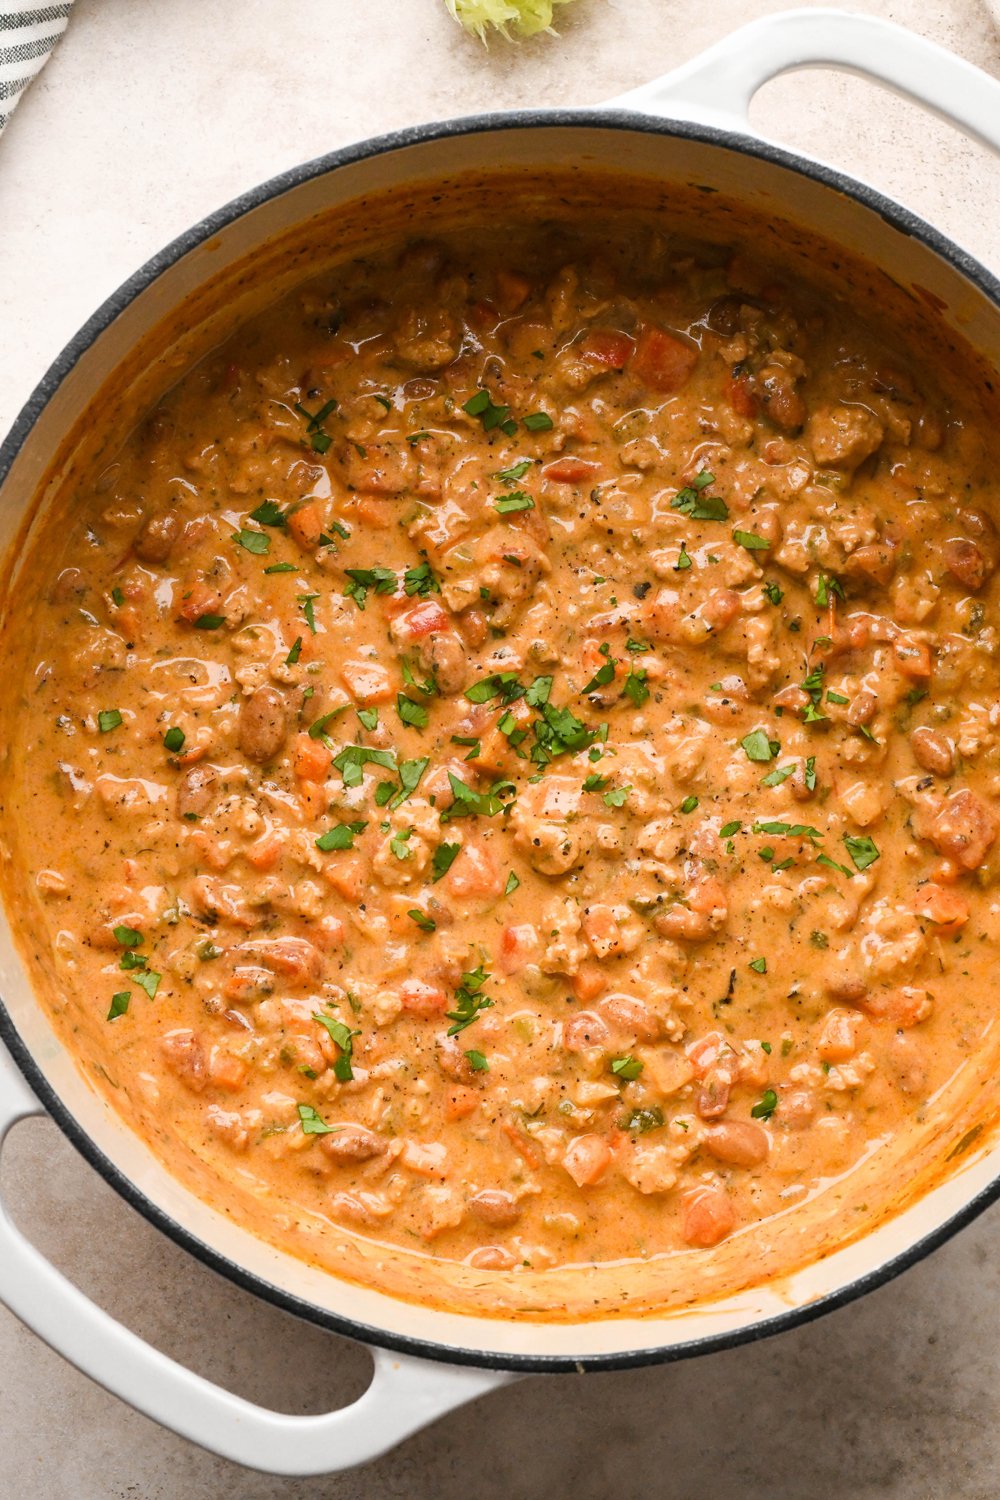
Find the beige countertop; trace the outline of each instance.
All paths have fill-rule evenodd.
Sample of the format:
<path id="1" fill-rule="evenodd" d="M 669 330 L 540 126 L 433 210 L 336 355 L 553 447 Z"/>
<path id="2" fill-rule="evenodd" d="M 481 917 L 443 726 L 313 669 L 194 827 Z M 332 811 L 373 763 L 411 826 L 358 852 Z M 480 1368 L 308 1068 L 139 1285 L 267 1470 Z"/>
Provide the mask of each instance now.
<path id="1" fill-rule="evenodd" d="M 509 1500 L 668 1497 L 672 1500 L 996 1500 L 1000 1487 L 1000 1207 L 995 1207 L 931 1259 L 862 1301 L 790 1334 L 681 1365 L 612 1375 L 524 1380 L 444 1419 L 366 1470 L 327 1479 L 284 1481 L 245 1472 L 161 1430 L 91 1384 L 0 1309 L 0 1500 L 393 1500 Z M 495 108 L 596 102 L 668 70 L 744 20 L 782 7 L 759 0 L 581 0 L 564 19 L 562 39 L 485 51 L 458 31 L 436 0 L 80 0 L 56 57 L 20 106 L 0 146 L 0 429 L 5 430 L 48 362 L 100 300 L 144 259 L 197 218 L 273 173 L 342 144 L 419 120 Z M 30 1122 L 13 1133 L 3 1161 L 3 1194 L 20 1226 L 81 1288 L 169 1354 L 244 1395 L 289 1411 L 323 1411 L 361 1392 L 369 1365 L 365 1352 L 257 1303 L 187 1257 L 120 1202 L 47 1122 Z M 780 80 L 762 93 L 753 114 L 760 129 L 876 183 L 1000 270 L 1000 164 L 938 121 L 856 79 L 813 74 Z M 981 0 L 876 0 L 852 5 L 910 26 L 1000 73 L 998 36 Z"/>

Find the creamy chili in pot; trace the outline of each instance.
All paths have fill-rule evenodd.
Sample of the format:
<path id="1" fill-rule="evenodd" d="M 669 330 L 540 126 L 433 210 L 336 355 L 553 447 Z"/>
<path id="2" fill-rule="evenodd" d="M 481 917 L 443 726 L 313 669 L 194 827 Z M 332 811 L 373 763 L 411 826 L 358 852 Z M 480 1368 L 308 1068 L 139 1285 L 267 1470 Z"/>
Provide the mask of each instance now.
<path id="1" fill-rule="evenodd" d="M 158 1156 L 258 1233 L 329 1265 L 344 1234 L 368 1247 L 350 1273 L 380 1286 L 385 1247 L 471 1268 L 480 1287 L 524 1272 L 715 1253 L 767 1221 L 811 1212 L 872 1158 L 914 1138 L 990 1037 L 1000 844 L 994 439 L 976 408 L 868 319 L 742 248 L 562 225 L 418 240 L 326 274 L 260 315 L 179 380 L 95 483 L 78 484 L 23 578 L 3 814 L 18 905 L 50 975 L 42 997 Z"/>

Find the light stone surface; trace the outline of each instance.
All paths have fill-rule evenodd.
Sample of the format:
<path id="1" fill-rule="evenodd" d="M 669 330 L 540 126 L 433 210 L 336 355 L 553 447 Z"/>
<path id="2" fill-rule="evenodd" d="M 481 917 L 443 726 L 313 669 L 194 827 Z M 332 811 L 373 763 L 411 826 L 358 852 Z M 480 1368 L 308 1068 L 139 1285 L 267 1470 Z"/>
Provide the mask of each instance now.
<path id="1" fill-rule="evenodd" d="M 994 1208 L 931 1259 L 861 1302 L 777 1339 L 680 1365 L 611 1375 L 523 1380 L 445 1419 L 362 1472 L 307 1481 L 279 1481 L 213 1458 L 140 1417 L 79 1375 L 0 1309 L 0 1500 L 433 1500 L 606 1500 L 606 1496 L 776 1500 L 994 1500 L 1000 1491 L 1000 1208 Z M 564 19 L 562 38 L 487 52 L 459 32 L 436 0 L 78 0 L 67 37 L 0 142 L 0 428 L 5 430 L 51 358 L 102 298 L 150 254 L 200 216 L 272 173 L 350 141 L 420 120 L 494 108 L 596 102 L 670 69 L 742 21 L 781 7 L 758 0 L 581 0 Z M 364 1351 L 257 1303 L 167 1243 L 96 1178 L 49 1122 L 30 1122 L 13 1133 L 3 1162 L 4 1197 L 27 1234 L 106 1309 L 176 1358 L 244 1395 L 285 1410 L 320 1412 L 362 1391 L 370 1365 Z M 818 153 L 902 199 L 1000 271 L 1000 166 L 945 125 L 859 80 L 812 72 L 769 85 L 753 110 L 758 127 L 804 151 Z M 1000 73 L 997 33 L 980 0 L 853 0 L 852 8 L 881 14 L 923 32 L 986 68 Z"/>

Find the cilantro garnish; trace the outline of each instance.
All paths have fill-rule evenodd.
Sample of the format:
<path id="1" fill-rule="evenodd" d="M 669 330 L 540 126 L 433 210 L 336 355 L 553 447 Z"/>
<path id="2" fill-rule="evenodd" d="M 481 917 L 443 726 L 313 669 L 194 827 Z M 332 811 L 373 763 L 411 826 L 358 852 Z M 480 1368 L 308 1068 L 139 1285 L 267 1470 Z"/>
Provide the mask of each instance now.
<path id="1" fill-rule="evenodd" d="M 477 969 L 464 973 L 455 994 L 455 1009 L 446 1013 L 447 1018 L 453 1022 L 447 1033 L 450 1036 L 456 1035 L 475 1021 L 483 1010 L 493 1006 L 493 1000 L 484 994 L 482 987 L 491 975 L 480 965 Z"/>
<path id="2" fill-rule="evenodd" d="M 671 508 L 696 520 L 707 520 L 726 521 L 729 516 L 729 510 L 722 497 L 705 495 L 704 491 L 714 482 L 714 476 L 707 471 L 701 471 L 689 486 L 682 488 L 676 495 L 671 503 Z"/>
<path id="3" fill-rule="evenodd" d="M 316 847 L 324 852 L 354 849 L 354 837 L 364 832 L 368 825 L 366 821 L 354 821 L 350 823 L 339 823 L 314 840 Z"/>

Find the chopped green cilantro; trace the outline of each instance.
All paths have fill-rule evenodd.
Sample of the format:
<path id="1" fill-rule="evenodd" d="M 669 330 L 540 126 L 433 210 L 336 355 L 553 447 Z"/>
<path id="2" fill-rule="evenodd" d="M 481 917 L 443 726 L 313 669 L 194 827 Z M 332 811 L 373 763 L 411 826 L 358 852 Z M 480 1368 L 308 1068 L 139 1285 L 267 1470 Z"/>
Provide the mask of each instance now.
<path id="1" fill-rule="evenodd" d="M 503 515 L 525 511 L 535 508 L 535 501 L 528 493 L 520 490 L 516 490 L 494 500 L 493 505 L 498 514 Z"/>
<path id="2" fill-rule="evenodd" d="M 115 993 L 112 997 L 109 1010 L 106 1017 L 107 1021 L 112 1021 L 127 1013 L 132 995 L 129 991 Z"/>
<path id="3" fill-rule="evenodd" d="M 327 1126 L 312 1105 L 301 1103 L 297 1105 L 297 1109 L 303 1133 L 307 1135 L 321 1135 L 334 1132 L 337 1127 Z"/>
<path id="4" fill-rule="evenodd" d="M 770 740 L 765 729 L 758 728 L 740 741 L 741 746 L 750 761 L 761 763 L 766 763 L 776 756 L 780 748 L 778 742 Z"/>
<path id="5" fill-rule="evenodd" d="M 344 570 L 350 581 L 344 591 L 346 597 L 352 598 L 360 611 L 364 611 L 369 588 L 377 594 L 386 595 L 394 594 L 398 586 L 397 574 L 392 570 L 381 566 L 369 569 L 349 568 Z"/>
<path id="6" fill-rule="evenodd" d="M 317 1012 L 312 1014 L 314 1020 L 323 1026 L 341 1051 L 333 1066 L 334 1076 L 341 1082 L 348 1082 L 353 1079 L 352 1062 L 353 1040 L 362 1033 L 349 1027 L 344 1023 Z"/>
<path id="7" fill-rule="evenodd" d="M 440 585 L 431 568 L 427 561 L 405 570 L 403 577 L 404 593 L 411 597 L 415 595 L 426 596 L 432 593 L 440 593 Z"/>
<path id="8" fill-rule="evenodd" d="M 733 541 L 747 550 L 754 551 L 769 550 L 771 544 L 765 539 L 754 533 L 737 529 L 732 532 Z"/>
<path id="9" fill-rule="evenodd" d="M 417 702 L 400 692 L 397 696 L 397 711 L 403 723 L 419 729 L 425 728 L 429 720 L 429 711 L 427 707 Z"/>
<path id="10" fill-rule="evenodd" d="M 843 841 L 850 857 L 857 870 L 861 873 L 880 858 L 880 852 L 873 841 L 869 836 L 855 836 L 844 834 Z"/>
<path id="11" fill-rule="evenodd" d="M 366 821 L 354 821 L 350 823 L 340 823 L 331 828 L 314 840 L 316 847 L 324 852 L 353 849 L 355 836 L 364 832 L 368 825 Z"/>
<path id="12" fill-rule="evenodd" d="M 266 500 L 250 513 L 250 519 L 262 525 L 278 528 L 284 528 L 287 524 L 287 517 L 275 500 Z"/>
<path id="13" fill-rule="evenodd" d="M 447 873 L 460 851 L 462 846 L 458 843 L 453 844 L 443 843 L 434 852 L 432 859 L 432 883 L 436 883 Z"/>
<path id="14" fill-rule="evenodd" d="M 635 1081 L 643 1070 L 644 1065 L 642 1061 L 629 1054 L 610 1058 L 610 1071 L 620 1079 L 627 1082 Z"/>
<path id="15" fill-rule="evenodd" d="M 271 538 L 262 532 L 246 529 L 242 529 L 231 534 L 231 540 L 245 550 L 255 555 L 265 555 L 270 551 Z"/>
<path id="16" fill-rule="evenodd" d="M 464 973 L 455 994 L 455 1009 L 446 1013 L 446 1017 L 454 1023 L 448 1028 L 447 1036 L 452 1036 L 459 1033 L 475 1021 L 483 1010 L 492 1007 L 494 1001 L 483 993 L 483 986 L 490 976 L 482 965 L 476 969 Z"/>
<path id="17" fill-rule="evenodd" d="M 705 495 L 704 490 L 714 482 L 714 476 L 707 471 L 702 471 L 690 484 L 678 492 L 671 503 L 671 508 L 696 520 L 705 520 L 726 521 L 729 516 L 729 510 L 722 497 Z"/>

